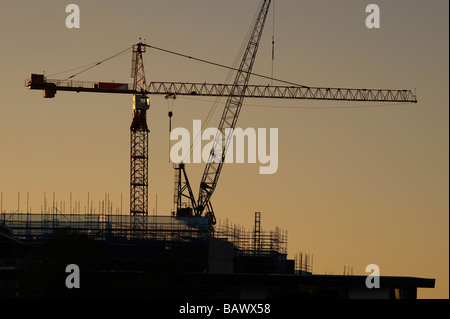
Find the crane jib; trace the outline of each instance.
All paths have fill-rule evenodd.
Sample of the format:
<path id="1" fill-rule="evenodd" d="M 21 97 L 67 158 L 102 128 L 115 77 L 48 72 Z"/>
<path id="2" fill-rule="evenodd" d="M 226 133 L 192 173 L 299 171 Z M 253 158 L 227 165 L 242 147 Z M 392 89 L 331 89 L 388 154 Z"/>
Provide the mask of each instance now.
<path id="1" fill-rule="evenodd" d="M 372 89 L 334 88 L 261 85 L 247 85 L 242 97 L 249 98 L 282 99 L 330 100 L 339 101 L 395 102 L 404 102 L 417 103 L 416 95 L 410 90 Z M 64 81 L 56 79 L 44 79 L 44 76 L 39 74 L 32 74 L 30 78 L 25 81 L 25 87 L 35 90 L 52 91 L 55 93 L 58 91 L 67 91 L 101 93 L 130 94 L 142 94 L 130 89 L 131 84 L 110 82 L 76 81 Z M 226 96 L 234 96 L 231 92 L 232 84 L 202 83 L 176 82 L 161 82 L 153 81 L 148 84 L 147 90 L 143 94 L 153 95 L 215 97 Z"/>

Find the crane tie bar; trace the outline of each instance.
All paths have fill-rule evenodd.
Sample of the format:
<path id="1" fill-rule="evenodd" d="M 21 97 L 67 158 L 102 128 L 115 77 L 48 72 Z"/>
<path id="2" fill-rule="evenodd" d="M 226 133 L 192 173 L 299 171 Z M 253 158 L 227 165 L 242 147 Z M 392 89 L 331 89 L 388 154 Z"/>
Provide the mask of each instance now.
<path id="1" fill-rule="evenodd" d="M 169 50 L 145 44 L 146 47 L 164 52 L 182 57 L 205 63 L 223 68 L 224 68 L 235 71 L 239 71 L 238 69 L 221 64 L 214 62 L 194 57 L 184 54 Z M 255 73 L 250 72 L 246 72 L 254 76 L 263 78 L 278 82 L 287 84 L 298 87 L 308 88 L 308 86 L 303 85 L 278 79 L 271 77 Z"/>

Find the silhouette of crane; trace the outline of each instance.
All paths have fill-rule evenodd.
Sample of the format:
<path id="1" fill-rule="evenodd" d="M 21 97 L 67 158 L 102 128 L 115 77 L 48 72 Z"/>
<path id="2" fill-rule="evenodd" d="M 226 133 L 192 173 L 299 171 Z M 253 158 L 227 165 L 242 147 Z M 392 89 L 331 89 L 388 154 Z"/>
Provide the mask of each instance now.
<path id="1" fill-rule="evenodd" d="M 130 214 L 132 218 L 132 227 L 136 234 L 145 229 L 145 220 L 148 213 L 148 129 L 146 115 L 150 103 L 148 95 L 157 94 L 172 97 L 179 95 L 202 96 L 226 96 L 227 100 L 217 129 L 225 136 L 225 130 L 235 128 L 245 98 L 295 99 L 374 102 L 404 102 L 417 103 L 416 97 L 411 90 L 366 89 L 311 87 L 289 83 L 283 86 L 263 85 L 250 85 L 249 82 L 271 1 L 264 0 L 261 4 L 239 67 L 233 70 L 237 72 L 232 84 L 220 84 L 177 82 L 151 82 L 147 84 L 144 70 L 143 55 L 147 47 L 174 53 L 139 42 L 132 47 L 132 70 L 133 84 L 84 81 L 62 80 L 48 79 L 42 74 L 31 74 L 31 78 L 26 81 L 26 86 L 33 90 L 43 90 L 45 98 L 54 98 L 57 91 L 127 94 L 133 95 L 133 114 L 131 127 L 130 164 Z M 203 174 L 197 199 L 194 196 L 185 169 L 185 163 L 174 164 L 176 177 L 174 202 L 176 206 L 175 215 L 180 216 L 207 216 L 212 230 L 216 220 L 210 199 L 216 188 L 225 159 L 227 148 L 227 143 L 222 144 L 221 152 L 217 152 L 218 139 L 216 138 Z M 222 66 L 205 60 L 195 59 L 199 61 Z M 183 203 L 183 198 L 187 198 L 189 203 Z"/>

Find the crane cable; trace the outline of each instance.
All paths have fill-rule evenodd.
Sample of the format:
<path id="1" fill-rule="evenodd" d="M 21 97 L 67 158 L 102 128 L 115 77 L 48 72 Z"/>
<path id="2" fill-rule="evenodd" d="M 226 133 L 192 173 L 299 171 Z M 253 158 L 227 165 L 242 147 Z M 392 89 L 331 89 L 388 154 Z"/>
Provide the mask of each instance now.
<path id="1" fill-rule="evenodd" d="M 168 149 L 169 163 L 171 163 L 170 151 L 171 149 L 171 140 L 170 138 L 172 130 L 172 121 L 174 106 L 174 101 L 176 97 L 175 95 L 171 96 L 166 95 L 168 109 L 169 125 L 169 130 Z M 168 101 L 171 100 L 173 101 Z"/>
<path id="2" fill-rule="evenodd" d="M 80 69 L 81 68 L 86 68 L 81 71 L 72 75 L 67 78 L 63 80 L 60 82 L 68 80 L 97 66 L 111 59 L 126 53 L 133 47 L 129 47 L 111 56 L 97 62 L 90 63 L 85 65 L 57 73 L 50 75 L 50 77 L 53 76 L 60 74 L 69 72 Z"/>
<path id="3" fill-rule="evenodd" d="M 146 44 L 147 47 L 167 53 L 194 60 L 200 62 L 228 69 L 234 71 L 239 71 L 237 68 L 231 67 L 225 65 L 210 61 L 194 57 L 184 54 L 154 46 Z M 275 78 L 273 78 L 270 76 L 263 75 L 251 72 L 246 72 L 254 76 L 286 84 L 297 87 L 309 88 L 309 86 L 302 85 L 300 84 L 287 81 Z"/>
<path id="4" fill-rule="evenodd" d="M 275 0 L 273 2 L 272 8 L 273 10 L 272 33 L 272 53 L 271 70 L 271 84 L 273 87 L 274 69 L 275 50 Z"/>

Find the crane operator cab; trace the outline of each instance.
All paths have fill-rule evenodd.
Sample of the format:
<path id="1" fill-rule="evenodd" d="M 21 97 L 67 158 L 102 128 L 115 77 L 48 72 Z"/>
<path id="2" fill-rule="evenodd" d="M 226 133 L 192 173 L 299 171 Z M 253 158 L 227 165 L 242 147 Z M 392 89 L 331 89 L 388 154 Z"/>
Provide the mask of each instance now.
<path id="1" fill-rule="evenodd" d="M 133 109 L 143 109 L 148 110 L 150 106 L 149 99 L 149 97 L 145 95 L 133 95 Z"/>

